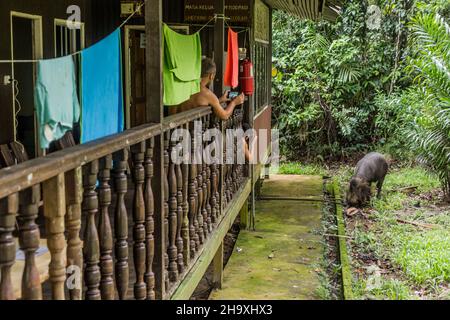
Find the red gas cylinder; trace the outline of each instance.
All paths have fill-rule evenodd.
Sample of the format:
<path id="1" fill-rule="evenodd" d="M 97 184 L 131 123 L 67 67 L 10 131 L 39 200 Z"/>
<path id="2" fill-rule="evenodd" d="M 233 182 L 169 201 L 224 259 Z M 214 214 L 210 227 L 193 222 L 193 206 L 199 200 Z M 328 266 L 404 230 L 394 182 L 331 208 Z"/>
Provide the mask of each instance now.
<path id="1" fill-rule="evenodd" d="M 253 65 L 251 61 L 247 58 L 241 63 L 240 68 L 239 76 L 242 91 L 245 95 L 249 96 L 253 95 L 254 91 L 254 78 Z"/>

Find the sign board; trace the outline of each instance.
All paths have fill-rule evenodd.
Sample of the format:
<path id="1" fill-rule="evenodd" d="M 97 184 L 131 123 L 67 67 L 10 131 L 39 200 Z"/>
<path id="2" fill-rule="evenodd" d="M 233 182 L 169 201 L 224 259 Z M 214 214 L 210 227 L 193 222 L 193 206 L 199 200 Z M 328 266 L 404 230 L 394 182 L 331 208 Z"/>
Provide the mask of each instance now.
<path id="1" fill-rule="evenodd" d="M 214 17 L 214 4 L 215 0 L 185 0 L 184 19 L 185 23 L 206 23 Z M 226 0 L 225 13 L 226 17 L 231 19 L 226 21 L 231 25 L 248 26 L 250 25 L 250 0 Z"/>
<path id="2" fill-rule="evenodd" d="M 255 40 L 261 42 L 268 43 L 270 39 L 270 10 L 268 6 L 264 4 L 261 0 L 256 0 L 254 10 L 254 32 Z"/>
<path id="3" fill-rule="evenodd" d="M 129 16 L 135 12 L 139 7 L 141 1 L 137 0 L 121 0 L 121 17 L 124 18 Z M 143 8 L 141 7 L 140 11 L 138 11 L 135 15 L 135 17 L 143 17 Z"/>

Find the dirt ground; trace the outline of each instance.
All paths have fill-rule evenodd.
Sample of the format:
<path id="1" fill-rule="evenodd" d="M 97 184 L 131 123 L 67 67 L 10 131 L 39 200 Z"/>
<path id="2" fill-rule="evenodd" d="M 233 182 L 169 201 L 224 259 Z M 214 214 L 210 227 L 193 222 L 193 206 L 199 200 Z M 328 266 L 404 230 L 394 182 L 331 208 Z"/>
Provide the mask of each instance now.
<path id="1" fill-rule="evenodd" d="M 228 262 L 230 257 L 233 252 L 240 230 L 240 217 L 238 216 L 234 223 L 232 227 L 228 232 L 224 239 L 224 268 Z M 200 282 L 193 294 L 190 300 L 207 300 L 210 294 L 214 287 L 211 281 L 212 277 L 212 266 L 210 265 L 207 271 Z"/>

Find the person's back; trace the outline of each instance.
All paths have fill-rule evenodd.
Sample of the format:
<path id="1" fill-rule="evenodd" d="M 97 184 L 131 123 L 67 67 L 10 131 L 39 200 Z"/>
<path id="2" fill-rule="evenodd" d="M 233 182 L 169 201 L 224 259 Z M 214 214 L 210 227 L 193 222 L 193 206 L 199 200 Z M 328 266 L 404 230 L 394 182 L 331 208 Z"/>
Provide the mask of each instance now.
<path id="1" fill-rule="evenodd" d="M 210 100 L 209 95 L 213 93 L 207 88 L 205 88 L 201 87 L 201 91 L 198 93 L 191 96 L 189 100 L 186 101 L 175 107 L 171 107 L 168 111 L 173 111 L 169 113 L 172 114 L 183 112 L 202 106 L 209 106 L 210 102 L 209 103 Z"/>

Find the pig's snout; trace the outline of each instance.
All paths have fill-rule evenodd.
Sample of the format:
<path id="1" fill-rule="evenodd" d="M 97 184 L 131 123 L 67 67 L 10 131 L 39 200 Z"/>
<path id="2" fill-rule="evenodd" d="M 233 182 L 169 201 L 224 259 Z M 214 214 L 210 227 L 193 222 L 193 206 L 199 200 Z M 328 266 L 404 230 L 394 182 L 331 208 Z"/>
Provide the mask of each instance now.
<path id="1" fill-rule="evenodd" d="M 365 205 L 370 199 L 370 185 L 365 181 L 360 178 L 355 177 L 350 181 L 350 185 L 349 189 L 347 193 L 347 205 L 351 207 L 360 207 Z"/>

